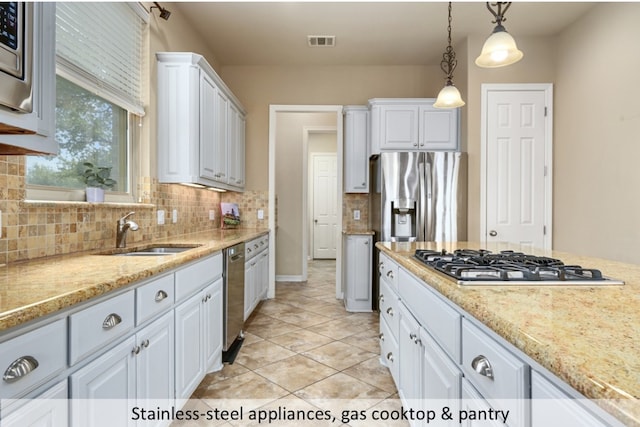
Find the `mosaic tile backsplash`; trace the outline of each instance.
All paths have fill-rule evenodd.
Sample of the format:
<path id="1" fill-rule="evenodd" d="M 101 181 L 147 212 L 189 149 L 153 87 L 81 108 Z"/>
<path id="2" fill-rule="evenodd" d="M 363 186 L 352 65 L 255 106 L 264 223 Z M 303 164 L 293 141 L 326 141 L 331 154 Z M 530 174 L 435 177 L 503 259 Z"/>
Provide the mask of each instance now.
<path id="1" fill-rule="evenodd" d="M 2 213 L 2 221 L 0 243 L 0 265 L 47 256 L 110 248 L 115 245 L 116 225 L 118 218 L 131 211 L 137 212 L 131 218 L 140 226 L 138 231 L 128 233 L 127 241 L 130 245 L 155 239 L 220 228 L 220 201 L 238 203 L 243 228 L 268 227 L 268 192 L 221 193 L 178 185 L 158 183 L 156 178 L 141 177 L 138 187 L 141 203 L 130 204 L 122 203 L 47 202 L 25 200 L 26 191 L 25 176 L 25 158 L 21 156 L 0 156 L 0 209 Z M 157 210 L 165 210 L 165 225 L 157 225 Z M 178 221 L 174 224 L 171 220 L 171 213 L 175 208 L 178 212 Z M 264 220 L 257 220 L 257 209 L 264 209 Z M 209 220 L 209 210 L 215 210 L 215 220 Z"/>

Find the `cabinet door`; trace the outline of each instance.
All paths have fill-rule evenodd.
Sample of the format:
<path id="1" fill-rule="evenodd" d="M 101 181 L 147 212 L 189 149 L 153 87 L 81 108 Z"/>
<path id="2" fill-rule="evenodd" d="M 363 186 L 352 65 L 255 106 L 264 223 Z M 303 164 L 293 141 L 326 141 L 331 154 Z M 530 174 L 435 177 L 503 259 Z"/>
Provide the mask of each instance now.
<path id="1" fill-rule="evenodd" d="M 429 106 L 420 106 L 420 113 L 419 148 L 422 150 L 457 150 L 459 146 L 458 141 L 458 119 L 459 113 L 458 109 L 440 109 Z"/>
<path id="2" fill-rule="evenodd" d="M 223 330 L 223 323 L 222 286 L 222 279 L 219 279 L 204 290 L 203 331 L 204 335 L 203 339 L 205 355 L 205 371 L 210 372 L 221 369 L 222 362 Z"/>
<path id="3" fill-rule="evenodd" d="M 380 127 L 381 135 L 380 148 L 383 150 L 413 150 L 418 149 L 419 140 L 418 136 L 419 126 L 419 107 L 416 105 L 386 105 L 380 107 L 381 119 Z"/>
<path id="4" fill-rule="evenodd" d="M 228 171 L 227 167 L 228 119 L 227 120 L 229 99 L 221 90 L 216 90 L 215 95 L 215 108 L 213 152 L 213 160 L 214 170 L 213 179 L 220 182 L 226 183 L 228 180 L 227 175 Z"/>
<path id="5" fill-rule="evenodd" d="M 471 384 L 469 381 L 464 378 L 462 380 L 461 392 L 462 398 L 460 410 L 466 413 L 478 413 L 483 410 L 485 414 L 490 411 L 495 411 L 483 397 L 478 392 Z M 463 419 L 460 425 L 463 427 L 496 427 L 508 425 L 512 424 L 505 424 L 501 422 L 495 421 Z"/>
<path id="6" fill-rule="evenodd" d="M 244 298 L 245 302 L 244 307 L 244 320 L 246 320 L 251 314 L 255 306 L 256 292 L 256 263 L 257 257 L 253 257 L 245 263 L 245 289 Z"/>
<path id="7" fill-rule="evenodd" d="M 202 314 L 203 298 L 202 293 L 198 293 L 179 305 L 175 310 L 175 379 L 176 399 L 188 399 L 197 386 L 204 374 L 204 363 L 203 358 L 204 354 L 202 340 L 203 333 Z"/>
<path id="8" fill-rule="evenodd" d="M 217 154 L 216 149 L 217 128 L 216 117 L 217 87 L 211 78 L 205 72 L 201 71 L 200 76 L 200 145 L 199 152 L 200 156 L 199 164 L 201 177 L 214 180 L 217 172 L 217 164 L 215 158 Z"/>
<path id="9" fill-rule="evenodd" d="M 228 121 L 228 131 L 229 135 L 228 142 L 228 184 L 234 186 L 241 188 L 244 186 L 244 172 L 245 152 L 244 127 L 245 121 L 237 107 L 233 104 L 229 104 Z"/>
<path id="10" fill-rule="evenodd" d="M 416 410 L 420 410 L 420 401 L 422 394 L 422 345 L 419 334 L 420 326 L 405 306 L 400 304 L 399 316 L 400 316 L 399 322 L 400 326 L 398 341 L 399 351 L 399 384 L 398 391 L 403 403 L 406 407 L 410 407 Z"/>
<path id="11" fill-rule="evenodd" d="M 372 244 L 372 240 L 371 236 L 362 236 L 352 235 L 347 237 L 346 246 L 345 262 L 344 265 L 346 269 L 346 309 L 349 311 L 372 311 L 372 284 L 371 280 Z"/>
<path id="12" fill-rule="evenodd" d="M 135 337 L 131 336 L 123 342 L 70 376 L 72 425 L 76 427 L 93 426 L 125 426 L 134 424 L 130 416 L 129 406 L 135 402 L 136 393 L 135 386 L 135 363 L 133 350 L 136 344 Z"/>
<path id="13" fill-rule="evenodd" d="M 258 291 L 257 300 L 259 301 L 265 298 L 267 294 L 268 290 L 269 277 L 268 276 L 269 252 L 266 250 L 259 255 L 259 267 L 257 275 L 258 277 Z"/>
<path id="14" fill-rule="evenodd" d="M 65 379 L 49 389 L 7 416 L 3 417 L 0 423 L 3 427 L 68 427 L 69 424 L 68 419 L 69 415 L 68 406 L 68 395 L 67 380 Z"/>
<path id="15" fill-rule="evenodd" d="M 345 154 L 344 158 L 345 190 L 346 193 L 368 193 L 369 173 L 368 139 L 369 131 L 369 112 L 365 109 L 361 110 L 350 110 L 345 113 L 345 135 L 344 148 Z"/>
<path id="16" fill-rule="evenodd" d="M 137 333 L 136 343 L 138 350 L 135 358 L 136 364 L 137 389 L 138 405 L 148 407 L 160 406 L 164 409 L 170 408 L 174 403 L 174 395 L 175 391 L 174 384 L 174 314 L 170 311 Z M 144 403 L 145 400 L 152 400 L 152 402 Z"/>

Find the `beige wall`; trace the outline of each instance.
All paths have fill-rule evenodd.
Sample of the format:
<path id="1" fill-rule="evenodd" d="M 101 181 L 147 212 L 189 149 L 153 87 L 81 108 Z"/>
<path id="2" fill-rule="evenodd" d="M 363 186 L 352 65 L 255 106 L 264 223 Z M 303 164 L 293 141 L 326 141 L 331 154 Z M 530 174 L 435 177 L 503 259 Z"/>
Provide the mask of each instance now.
<path id="1" fill-rule="evenodd" d="M 557 75 L 555 94 L 555 128 L 554 245 L 556 249 L 626 261 L 640 264 L 640 200 L 638 188 L 640 184 L 640 67 L 640 3 L 604 3 L 597 6 L 558 38 Z"/>

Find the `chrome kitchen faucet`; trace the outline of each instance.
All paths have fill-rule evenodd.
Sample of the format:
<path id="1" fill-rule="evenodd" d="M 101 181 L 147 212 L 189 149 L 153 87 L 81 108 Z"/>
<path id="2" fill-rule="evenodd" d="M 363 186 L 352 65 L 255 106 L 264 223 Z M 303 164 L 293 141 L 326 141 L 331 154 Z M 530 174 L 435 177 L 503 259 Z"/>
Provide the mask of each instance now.
<path id="1" fill-rule="evenodd" d="M 130 212 L 118 220 L 117 225 L 116 248 L 126 248 L 126 239 L 127 231 L 130 230 L 135 231 L 139 229 L 138 224 L 131 220 L 127 220 L 127 218 L 136 212 Z"/>

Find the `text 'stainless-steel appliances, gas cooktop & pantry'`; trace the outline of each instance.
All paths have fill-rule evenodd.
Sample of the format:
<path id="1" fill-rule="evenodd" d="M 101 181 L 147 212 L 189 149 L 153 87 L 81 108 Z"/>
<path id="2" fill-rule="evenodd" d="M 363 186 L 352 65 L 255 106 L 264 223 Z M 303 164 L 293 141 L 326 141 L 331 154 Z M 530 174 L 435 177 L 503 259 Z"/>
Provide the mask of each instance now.
<path id="1" fill-rule="evenodd" d="M 424 264 L 453 278 L 461 285 L 563 285 L 567 286 L 576 285 L 623 285 L 624 282 L 603 276 L 600 270 L 582 267 L 577 265 L 565 265 L 561 260 L 549 257 L 530 255 L 521 252 L 509 251 L 503 251 L 499 253 L 493 253 L 487 250 L 459 249 L 452 252 L 417 249 L 415 253 L 415 258 Z"/>

